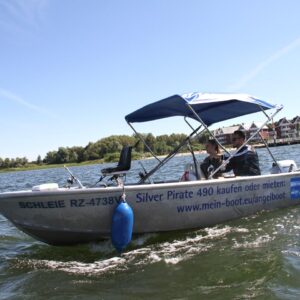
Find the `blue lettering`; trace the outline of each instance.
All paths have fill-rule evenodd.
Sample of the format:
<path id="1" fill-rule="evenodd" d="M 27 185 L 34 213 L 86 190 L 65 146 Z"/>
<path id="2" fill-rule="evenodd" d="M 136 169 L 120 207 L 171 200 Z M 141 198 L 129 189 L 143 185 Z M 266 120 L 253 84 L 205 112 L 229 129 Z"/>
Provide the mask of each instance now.
<path id="1" fill-rule="evenodd" d="M 71 199 L 70 202 L 70 206 L 73 207 L 78 207 L 77 204 L 77 200 L 73 199 Z"/>
<path id="2" fill-rule="evenodd" d="M 162 201 L 163 194 L 152 194 L 152 195 L 147 192 L 145 193 L 140 192 L 142 193 L 136 193 L 136 199 L 137 197 L 136 203 L 147 202 L 157 202 Z"/>
<path id="3" fill-rule="evenodd" d="M 190 212 L 208 210 L 212 210 L 224 207 L 232 207 L 252 205 L 260 204 L 265 205 L 273 201 L 278 201 L 286 199 L 286 193 L 284 192 L 277 194 L 276 194 L 272 192 L 270 194 L 266 195 L 258 196 L 254 196 L 251 198 L 244 198 L 230 199 L 226 198 L 225 200 L 221 201 L 216 201 L 216 200 L 208 202 L 204 202 L 200 204 L 189 205 L 185 205 L 177 206 L 177 213 Z"/>
<path id="4" fill-rule="evenodd" d="M 189 199 L 193 198 L 193 191 L 187 191 L 189 190 L 181 191 L 172 190 L 167 192 L 167 199 L 170 200 L 180 200 Z"/>
<path id="5" fill-rule="evenodd" d="M 24 209 L 26 208 L 31 209 L 35 209 L 37 208 L 42 209 L 46 209 L 61 208 L 65 207 L 65 203 L 64 200 L 59 200 L 57 201 L 48 201 L 44 202 L 42 201 L 36 202 L 30 201 L 26 202 L 22 201 L 23 202 L 18 202 L 19 206 L 19 207 Z"/>

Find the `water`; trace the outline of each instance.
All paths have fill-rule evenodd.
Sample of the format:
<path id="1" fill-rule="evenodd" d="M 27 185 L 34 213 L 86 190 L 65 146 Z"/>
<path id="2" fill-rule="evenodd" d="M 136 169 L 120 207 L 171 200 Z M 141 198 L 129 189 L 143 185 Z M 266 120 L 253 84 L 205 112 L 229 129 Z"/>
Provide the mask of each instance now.
<path id="1" fill-rule="evenodd" d="M 135 238 L 125 253 L 119 257 L 109 241 L 69 247 L 54 247 L 35 240 L 21 232 L 9 223 L 4 217 L 0 216 L 0 299 L 169 299 L 300 299 L 300 206 L 267 213 L 262 213 L 209 228 L 188 231 L 145 235 Z M 24 189 L 46 182 L 57 182 L 61 185 L 65 184 L 67 175 L 64 169 L 54 169 L 0 174 L 0 191 L 6 191 Z M 163 175 L 170 179 L 178 179 L 182 173 L 184 164 L 191 161 L 190 155 L 176 158 L 164 167 L 157 176 L 158 181 Z M 85 184 L 94 183 L 99 179 L 99 169 L 107 166 L 87 166 L 70 168 Z M 300 147 L 296 145 L 272 148 L 275 157 L 279 159 L 294 159 L 300 167 Z M 258 149 L 263 174 L 267 172 L 272 162 L 265 149 Z M 134 161 L 128 180 L 136 182 L 140 166 Z M 147 169 L 155 162 L 149 159 L 143 163 Z"/>

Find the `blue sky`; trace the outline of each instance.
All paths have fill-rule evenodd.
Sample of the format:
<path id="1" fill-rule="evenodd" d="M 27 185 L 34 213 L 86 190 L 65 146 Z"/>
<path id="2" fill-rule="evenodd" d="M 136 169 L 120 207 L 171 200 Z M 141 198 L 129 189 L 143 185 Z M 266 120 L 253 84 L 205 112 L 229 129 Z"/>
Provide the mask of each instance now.
<path id="1" fill-rule="evenodd" d="M 1 119 L 0 157 L 27 157 L 31 159 L 62 146 L 86 145 L 90 141 L 94 142 L 103 137 L 115 134 L 133 134 L 124 120 L 125 115 L 144 105 L 171 95 L 195 91 L 204 92 L 240 92 L 247 93 L 272 102 L 284 104 L 285 108 L 278 117 L 286 116 L 290 118 L 300 113 L 299 103 L 300 95 L 300 1 L 252 0 L 201 1 L 157 0 L 114 1 L 88 0 L 0 0 L 0 107 Z M 177 132 L 188 132 L 187 126 L 176 118 L 161 122 L 138 125 L 138 131 L 158 134 Z M 256 115 L 246 117 L 243 121 L 263 120 Z"/>

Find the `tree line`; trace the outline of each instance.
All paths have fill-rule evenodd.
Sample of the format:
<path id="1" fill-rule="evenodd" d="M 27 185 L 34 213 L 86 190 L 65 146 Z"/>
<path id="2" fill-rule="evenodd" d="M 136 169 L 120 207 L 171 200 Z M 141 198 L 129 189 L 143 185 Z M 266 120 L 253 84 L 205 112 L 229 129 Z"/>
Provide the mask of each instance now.
<path id="1" fill-rule="evenodd" d="M 28 163 L 28 159 L 26 157 L 20 158 L 19 157 L 15 158 L 4 158 L 4 159 L 0 157 L 0 169 L 13 168 L 17 168 L 26 166 Z"/>
<path id="2" fill-rule="evenodd" d="M 100 139 L 95 142 L 91 142 L 84 147 L 80 146 L 66 147 L 59 147 L 57 150 L 49 151 L 44 158 L 39 155 L 35 161 L 30 163 L 39 165 L 44 164 L 54 164 L 79 163 L 87 161 L 100 160 L 106 162 L 110 162 L 118 160 L 121 149 L 127 145 L 136 145 L 133 150 L 133 159 L 138 159 L 149 155 L 149 149 L 142 142 L 138 143 L 139 138 L 135 135 L 130 136 L 126 135 L 114 135 Z M 165 155 L 177 147 L 187 138 L 187 134 L 176 134 L 155 136 L 151 133 L 146 134 L 142 134 L 142 137 L 156 155 Z M 14 168 L 23 167 L 30 164 L 25 156 L 24 158 L 8 159 L 10 158 L 0 159 L 0 168 Z M 208 136 L 203 135 L 199 139 L 191 141 L 196 151 L 203 148 L 202 144 L 204 143 Z M 181 151 L 188 151 L 185 146 Z"/>

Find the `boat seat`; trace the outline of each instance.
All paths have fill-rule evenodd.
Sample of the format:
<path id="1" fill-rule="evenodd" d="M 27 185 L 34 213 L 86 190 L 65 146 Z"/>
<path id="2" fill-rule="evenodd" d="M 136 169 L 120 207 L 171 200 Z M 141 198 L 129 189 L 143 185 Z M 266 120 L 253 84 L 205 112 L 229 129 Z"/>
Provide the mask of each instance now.
<path id="1" fill-rule="evenodd" d="M 133 146 L 124 146 L 121 151 L 119 161 L 116 167 L 113 167 L 102 169 L 101 172 L 104 176 L 111 175 L 118 175 L 127 173 L 130 170 L 131 166 L 131 154 Z"/>

